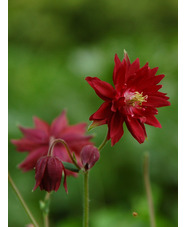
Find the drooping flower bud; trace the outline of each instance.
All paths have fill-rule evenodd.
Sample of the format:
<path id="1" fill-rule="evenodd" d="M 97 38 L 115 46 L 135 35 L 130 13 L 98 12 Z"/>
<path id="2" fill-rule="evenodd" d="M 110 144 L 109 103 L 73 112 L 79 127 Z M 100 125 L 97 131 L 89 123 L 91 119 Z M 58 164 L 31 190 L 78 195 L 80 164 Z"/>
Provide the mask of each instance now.
<path id="1" fill-rule="evenodd" d="M 86 170 L 87 170 L 93 167 L 95 163 L 99 160 L 100 155 L 99 151 L 95 146 L 91 145 L 88 145 L 84 146 L 81 152 L 80 158 L 81 156 L 81 161 L 85 169 Z"/>
<path id="2" fill-rule="evenodd" d="M 52 190 L 57 191 L 59 188 L 61 181 L 63 171 L 64 173 L 64 182 L 63 184 L 66 192 L 67 192 L 66 175 L 65 169 L 62 163 L 59 159 L 54 156 L 44 156 L 37 161 L 35 172 L 35 178 L 36 182 L 35 186 L 33 190 L 34 190 L 39 186 L 40 186 L 40 190 L 44 190 L 48 192 L 51 192 Z"/>

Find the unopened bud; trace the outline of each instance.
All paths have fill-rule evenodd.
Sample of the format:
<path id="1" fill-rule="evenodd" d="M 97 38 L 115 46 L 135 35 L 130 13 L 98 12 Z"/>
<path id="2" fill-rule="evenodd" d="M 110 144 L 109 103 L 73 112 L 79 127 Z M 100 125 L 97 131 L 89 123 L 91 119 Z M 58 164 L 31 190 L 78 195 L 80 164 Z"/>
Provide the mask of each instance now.
<path id="1" fill-rule="evenodd" d="M 95 146 L 91 145 L 88 145 L 84 146 L 81 152 L 81 161 L 85 169 L 86 170 L 87 170 L 93 167 L 95 163 L 99 160 L 100 155 L 99 151 Z"/>

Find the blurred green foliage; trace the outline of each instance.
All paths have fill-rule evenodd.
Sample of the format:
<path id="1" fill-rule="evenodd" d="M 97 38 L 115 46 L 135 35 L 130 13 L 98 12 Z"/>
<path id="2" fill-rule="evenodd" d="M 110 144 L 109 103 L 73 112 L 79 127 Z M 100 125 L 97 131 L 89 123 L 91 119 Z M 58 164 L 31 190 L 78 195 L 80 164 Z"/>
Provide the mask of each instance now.
<path id="1" fill-rule="evenodd" d="M 142 145 L 138 144 L 126 129 L 123 138 L 112 149 L 109 142 L 101 153 L 101 159 L 91 171 L 90 184 L 90 206 L 91 212 L 90 221 L 92 227 L 128 226 L 133 227 L 149 227 L 149 217 L 143 179 L 143 156 L 145 151 L 150 151 L 150 172 L 157 222 L 157 226 L 166 226 L 173 227 L 177 226 L 177 1 L 170 0 L 156 1 L 145 0 L 141 1 L 101 0 L 96 2 L 92 0 L 51 1 L 45 0 L 36 1 L 10 0 L 9 5 L 9 138 L 20 138 L 21 134 L 17 128 L 20 124 L 29 127 L 33 126 L 32 116 L 36 115 L 50 123 L 66 107 L 70 124 L 74 124 L 84 121 L 89 124 L 88 118 L 100 105 L 101 101 L 85 81 L 85 76 L 97 76 L 101 79 L 112 83 L 112 75 L 114 64 L 114 54 L 118 52 L 119 58 L 123 59 L 123 49 L 126 49 L 132 61 L 139 57 L 142 66 L 148 61 L 151 67 L 159 66 L 159 73 L 165 73 L 162 92 L 167 92 L 171 102 L 171 107 L 160 108 L 158 118 L 162 125 L 162 130 L 147 126 L 148 140 Z M 61 186 L 58 192 L 52 194 L 50 219 L 52 226 L 80 227 L 82 220 L 82 175 L 77 178 L 68 178 L 69 193 L 68 197 Z M 43 200 L 45 193 L 39 190 L 31 192 L 34 185 L 34 172 L 23 173 L 15 167 L 25 158 L 27 154 L 16 152 L 14 146 L 9 143 L 9 170 L 15 182 L 36 218 L 42 224 L 42 217 L 39 207 L 39 200 Z M 9 191 L 9 227 L 15 227 L 23 226 L 30 222 L 10 186 Z M 106 133 L 106 125 L 91 131 L 96 134 L 94 141 L 96 145 L 100 144 Z M 132 211 L 139 213 L 138 217 L 133 217 Z"/>

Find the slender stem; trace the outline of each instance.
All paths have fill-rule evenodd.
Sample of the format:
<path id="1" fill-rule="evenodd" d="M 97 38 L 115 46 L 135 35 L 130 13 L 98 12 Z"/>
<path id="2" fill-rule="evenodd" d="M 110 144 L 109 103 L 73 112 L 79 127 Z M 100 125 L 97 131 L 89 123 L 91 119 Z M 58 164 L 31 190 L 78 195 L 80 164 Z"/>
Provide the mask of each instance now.
<path id="1" fill-rule="evenodd" d="M 25 202 L 18 189 L 12 179 L 9 173 L 8 174 L 8 179 L 12 187 L 21 203 L 27 214 L 34 225 L 35 227 L 39 227 L 39 226 L 32 214 Z"/>
<path id="2" fill-rule="evenodd" d="M 104 147 L 108 140 L 107 139 L 107 135 L 105 138 L 98 148 L 98 149 L 100 152 L 103 147 Z"/>
<path id="3" fill-rule="evenodd" d="M 78 169 L 80 170 L 81 168 L 74 159 L 72 155 L 69 147 L 66 142 L 62 139 L 56 139 L 54 140 L 53 140 L 50 146 L 48 151 L 48 155 L 52 155 L 54 146 L 58 143 L 62 143 L 65 147 L 71 160 Z"/>
<path id="4" fill-rule="evenodd" d="M 49 209 L 48 212 L 44 213 L 43 211 L 44 224 L 44 227 L 49 227 Z M 50 199 L 50 193 L 46 192 L 46 195 L 44 201 L 45 203 L 49 201 Z"/>
<path id="5" fill-rule="evenodd" d="M 153 227 L 156 227 L 155 217 L 154 210 L 152 194 L 150 181 L 149 176 L 149 154 L 147 153 L 145 153 L 144 162 L 144 179 L 146 191 L 148 203 L 149 208 L 150 220 L 151 225 L 149 226 Z"/>
<path id="6" fill-rule="evenodd" d="M 89 176 L 89 172 L 87 170 L 84 174 L 84 216 L 83 223 L 83 227 L 88 227 L 89 225 L 89 184 L 88 180 Z"/>

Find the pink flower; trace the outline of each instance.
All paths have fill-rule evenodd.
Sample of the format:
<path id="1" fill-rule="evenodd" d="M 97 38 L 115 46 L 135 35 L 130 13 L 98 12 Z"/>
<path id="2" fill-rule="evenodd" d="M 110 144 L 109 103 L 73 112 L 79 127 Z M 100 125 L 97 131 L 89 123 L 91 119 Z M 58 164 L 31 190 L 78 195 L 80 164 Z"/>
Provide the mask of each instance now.
<path id="1" fill-rule="evenodd" d="M 80 155 L 81 159 L 81 161 L 85 169 L 86 170 L 87 170 L 93 167 L 95 164 L 99 159 L 100 155 L 99 151 L 95 146 L 91 145 L 86 145 L 82 150 Z"/>
<path id="2" fill-rule="evenodd" d="M 166 94 L 158 91 L 163 86 L 157 84 L 166 76 L 162 74 L 156 76 L 156 74 L 158 67 L 150 69 L 147 62 L 141 69 L 138 57 L 132 64 L 130 61 L 126 51 L 122 63 L 116 53 L 115 58 L 115 65 L 113 75 L 113 80 L 115 88 L 107 82 L 102 81 L 96 77 L 86 77 L 86 80 L 95 91 L 98 96 L 104 101 L 100 107 L 89 119 L 93 121 L 92 126 L 93 127 L 105 124 L 108 124 L 108 129 L 107 140 L 111 139 L 112 146 L 119 141 L 123 134 L 123 125 L 124 121 L 132 136 L 140 143 L 143 143 L 147 136 L 144 124 L 151 125 L 155 127 L 162 127 L 154 115 L 158 114 L 157 108 L 171 105 Z"/>
<path id="3" fill-rule="evenodd" d="M 61 181 L 63 171 L 64 173 L 64 187 L 67 193 L 66 174 L 66 172 L 64 167 L 62 163 L 57 157 L 51 156 L 43 156 L 45 157 L 41 157 L 37 162 L 35 172 L 35 176 L 36 182 L 35 186 L 33 190 L 35 190 L 39 185 L 41 190 L 44 190 L 48 192 L 51 192 L 52 190 L 57 191 L 59 188 Z"/>
<path id="4" fill-rule="evenodd" d="M 87 136 L 85 135 L 86 127 L 86 123 L 82 123 L 74 125 L 69 125 L 66 117 L 66 113 L 67 112 L 63 111 L 60 116 L 53 120 L 52 124 L 50 125 L 44 121 L 34 116 L 34 120 L 35 128 L 29 128 L 19 127 L 24 136 L 22 139 L 14 140 L 10 141 L 17 147 L 17 151 L 24 152 L 28 152 L 28 156 L 26 158 L 19 166 L 23 171 L 27 171 L 33 169 L 36 165 L 37 161 L 43 156 L 46 156 L 48 151 L 49 146 L 54 139 L 60 138 L 66 141 L 66 142 L 70 148 L 71 152 L 74 152 L 77 160 L 77 162 L 81 164 L 80 158 L 80 154 L 81 150 L 85 145 L 92 144 L 89 140 L 93 137 L 89 135 Z M 59 159 L 64 162 L 68 162 L 72 163 L 72 162 L 65 148 L 62 144 L 56 144 L 53 151 L 53 155 Z M 72 171 L 66 170 L 67 175 L 76 175 Z"/>

